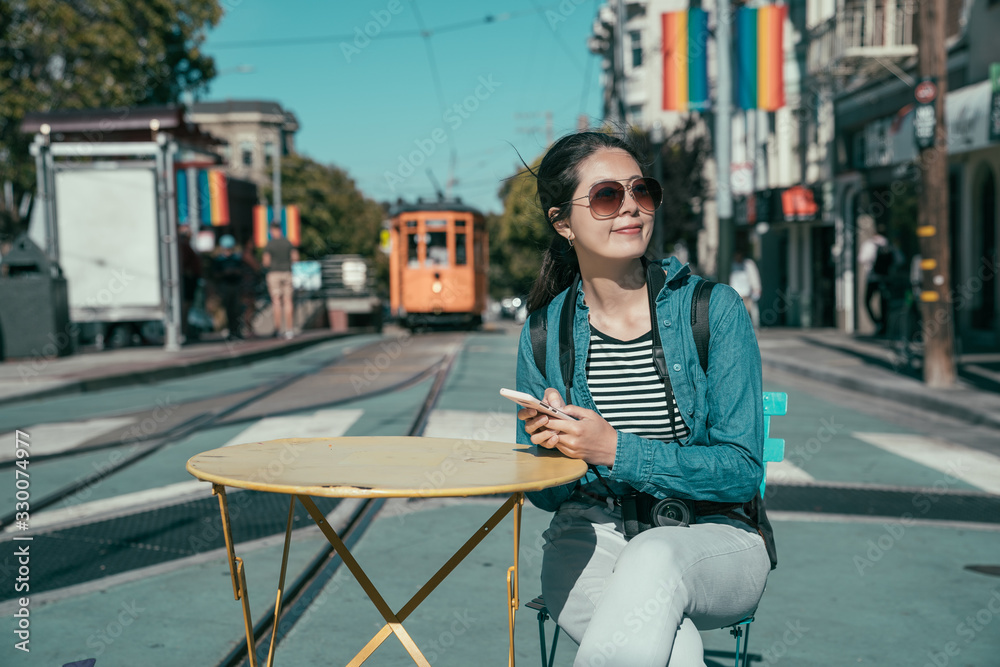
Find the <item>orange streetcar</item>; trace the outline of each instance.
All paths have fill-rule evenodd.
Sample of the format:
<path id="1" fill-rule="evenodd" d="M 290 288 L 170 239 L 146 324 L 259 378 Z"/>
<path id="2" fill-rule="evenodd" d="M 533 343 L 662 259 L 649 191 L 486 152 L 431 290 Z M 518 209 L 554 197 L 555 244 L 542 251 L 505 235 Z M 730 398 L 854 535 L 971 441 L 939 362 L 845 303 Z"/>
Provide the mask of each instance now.
<path id="1" fill-rule="evenodd" d="M 393 316 L 409 329 L 448 325 L 475 328 L 481 325 L 487 305 L 489 248 L 484 218 L 479 211 L 457 201 L 440 201 L 425 203 L 419 200 L 415 205 L 403 204 L 392 210 L 390 224 L 390 305 Z"/>

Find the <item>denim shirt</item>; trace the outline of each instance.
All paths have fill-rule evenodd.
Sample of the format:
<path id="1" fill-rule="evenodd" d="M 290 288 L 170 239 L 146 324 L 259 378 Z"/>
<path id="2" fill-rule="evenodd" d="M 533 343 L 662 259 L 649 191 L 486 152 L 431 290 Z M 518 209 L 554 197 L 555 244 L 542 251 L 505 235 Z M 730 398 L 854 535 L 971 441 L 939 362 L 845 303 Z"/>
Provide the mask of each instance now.
<path id="1" fill-rule="evenodd" d="M 741 298 L 730 286 L 718 284 L 712 292 L 709 311 L 710 335 L 708 380 L 701 368 L 690 322 L 694 286 L 702 279 L 691 274 L 689 267 L 672 257 L 661 261 L 668 280 L 656 299 L 656 316 L 670 380 L 679 412 L 691 434 L 683 441 L 656 441 L 617 430 L 617 447 L 613 468 L 596 467 L 613 488 L 631 488 L 660 497 L 740 503 L 750 501 L 761 483 L 764 430 L 762 399 L 761 359 L 752 323 Z M 519 343 L 516 382 L 517 389 L 542 398 L 547 387 L 556 388 L 565 400 L 565 388 L 559 366 L 559 317 L 564 300 L 570 297 L 568 287 L 547 305 L 546 377 L 542 376 L 535 365 L 528 323 L 523 327 Z M 572 404 L 598 412 L 587 384 L 586 367 L 591 331 L 581 283 L 578 291 L 574 330 L 575 354 Z M 526 494 L 534 505 L 554 512 L 577 486 L 597 479 L 590 472 L 578 482 Z M 532 445 L 521 419 L 517 421 L 517 443 Z"/>

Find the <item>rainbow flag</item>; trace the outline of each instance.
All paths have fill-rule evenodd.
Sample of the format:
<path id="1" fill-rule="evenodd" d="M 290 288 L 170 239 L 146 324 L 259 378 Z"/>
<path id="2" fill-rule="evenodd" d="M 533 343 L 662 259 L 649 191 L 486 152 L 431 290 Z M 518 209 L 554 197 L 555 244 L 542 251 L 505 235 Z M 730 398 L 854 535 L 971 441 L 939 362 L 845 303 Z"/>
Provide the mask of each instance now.
<path id="1" fill-rule="evenodd" d="M 783 29 L 787 11 L 786 5 L 755 8 L 740 7 L 736 12 L 736 37 L 735 98 L 737 106 L 743 109 L 758 109 L 774 111 L 785 105 L 783 69 Z"/>
<path id="2" fill-rule="evenodd" d="M 283 233 L 293 246 L 298 247 L 301 242 L 301 223 L 298 205 L 290 205 L 282 208 L 281 222 Z M 266 245 L 270 238 L 269 225 L 268 207 L 259 205 L 253 208 L 253 235 L 255 247 L 262 248 Z"/>
<path id="3" fill-rule="evenodd" d="M 229 225 L 228 193 L 226 175 L 222 170 L 198 170 L 198 198 L 200 217 L 200 222 L 205 225 L 220 226 Z"/>
<path id="4" fill-rule="evenodd" d="M 707 12 L 699 8 L 693 8 L 686 11 L 671 12 L 662 14 L 663 99 L 663 109 L 672 111 L 705 110 L 709 109 L 707 64 L 708 20 Z"/>
<path id="5" fill-rule="evenodd" d="M 177 221 L 179 226 L 185 226 L 189 224 L 189 199 L 187 174 L 185 170 L 181 169 L 175 172 L 176 188 L 176 199 Z"/>

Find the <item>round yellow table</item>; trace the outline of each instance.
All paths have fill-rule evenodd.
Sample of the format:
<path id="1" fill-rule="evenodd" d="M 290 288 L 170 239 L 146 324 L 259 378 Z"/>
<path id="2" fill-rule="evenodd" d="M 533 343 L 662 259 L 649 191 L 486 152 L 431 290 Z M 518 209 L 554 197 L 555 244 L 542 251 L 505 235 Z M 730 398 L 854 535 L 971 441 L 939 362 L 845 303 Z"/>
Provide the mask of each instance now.
<path id="1" fill-rule="evenodd" d="M 346 437 L 338 438 L 294 438 L 244 444 L 207 451 L 190 458 L 185 468 L 196 478 L 213 483 L 213 491 L 218 497 L 235 598 L 242 603 L 251 667 L 256 667 L 253 632 L 242 559 L 234 555 L 225 486 L 291 495 L 275 613 L 274 628 L 279 621 L 295 499 L 301 502 L 387 622 L 348 665 L 361 665 L 390 634 L 395 634 L 418 665 L 430 666 L 401 623 L 507 514 L 514 510 L 514 563 L 508 570 L 509 665 L 514 663 L 513 622 L 518 603 L 518 550 L 523 493 L 572 482 L 586 474 L 587 464 L 554 451 L 509 443 L 421 437 Z M 510 497 L 398 612 L 393 612 L 310 497 L 371 498 L 406 497 L 459 497 L 510 493 Z M 273 663 L 276 632 L 272 634 L 267 666 Z"/>

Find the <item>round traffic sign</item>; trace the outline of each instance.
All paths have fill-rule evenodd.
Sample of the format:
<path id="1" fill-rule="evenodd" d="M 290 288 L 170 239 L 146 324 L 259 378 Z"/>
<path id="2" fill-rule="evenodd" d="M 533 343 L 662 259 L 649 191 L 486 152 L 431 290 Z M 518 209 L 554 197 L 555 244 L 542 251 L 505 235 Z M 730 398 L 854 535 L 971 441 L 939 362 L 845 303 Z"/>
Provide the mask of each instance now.
<path id="1" fill-rule="evenodd" d="M 914 90 L 915 100 L 920 103 L 925 104 L 935 101 L 937 95 L 937 86 L 932 80 L 924 80 L 917 84 Z"/>

